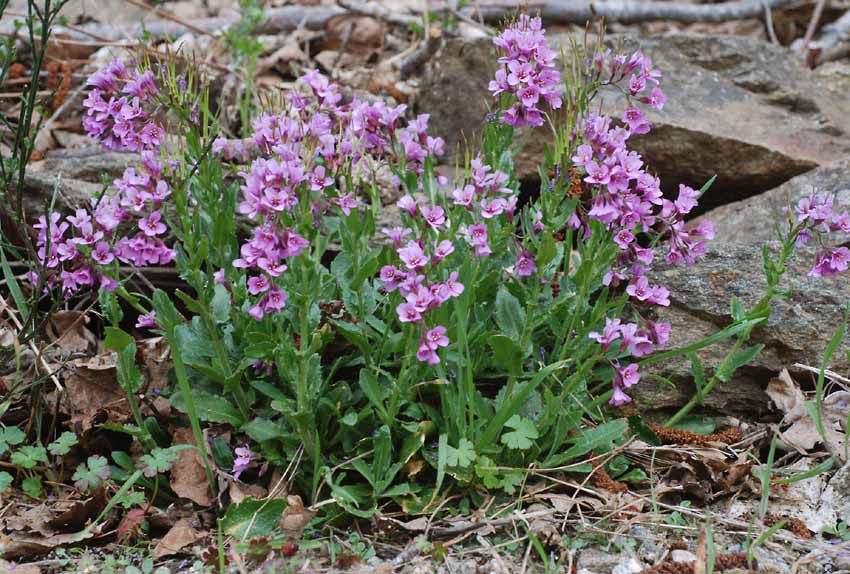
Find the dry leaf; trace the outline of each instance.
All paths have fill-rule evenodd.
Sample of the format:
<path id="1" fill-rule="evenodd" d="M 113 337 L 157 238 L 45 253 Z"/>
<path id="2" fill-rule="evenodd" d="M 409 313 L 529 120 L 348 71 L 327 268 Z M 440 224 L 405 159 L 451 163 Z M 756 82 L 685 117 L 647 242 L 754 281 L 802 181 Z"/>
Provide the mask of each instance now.
<path id="1" fill-rule="evenodd" d="M 98 355 L 89 359 L 79 359 L 72 362 L 65 383 L 67 391 L 64 396 L 63 412 L 70 416 L 72 425 L 79 425 L 79 430 L 86 431 L 96 423 L 101 424 L 108 421 L 122 423 L 129 421 L 131 417 L 131 410 L 124 391 L 117 383 L 116 355 L 110 352 Z M 97 414 L 104 415 L 95 420 Z"/>
<path id="2" fill-rule="evenodd" d="M 153 559 L 158 560 L 164 557 L 174 555 L 180 553 L 183 549 L 207 536 L 207 532 L 198 530 L 192 526 L 196 521 L 192 519 L 185 518 L 178 521 L 166 534 L 157 545 L 153 554 Z"/>
<path id="3" fill-rule="evenodd" d="M 264 487 L 258 485 L 241 483 L 237 481 L 232 481 L 229 485 L 229 491 L 231 502 L 238 504 L 250 497 L 256 499 L 262 499 L 266 497 L 268 493 Z"/>
<path id="4" fill-rule="evenodd" d="M 823 398 L 821 411 L 823 422 L 824 437 L 819 431 L 817 425 L 806 406 L 806 397 L 786 369 L 781 372 L 779 377 L 769 382 L 767 392 L 774 404 L 785 413 L 781 424 L 786 429 L 779 433 L 779 441 L 787 448 L 806 454 L 815 449 L 816 445 L 823 443 L 826 448 L 841 461 L 845 460 L 844 442 L 846 438 L 844 433 L 850 401 L 850 393 L 843 391 L 837 391 Z"/>
<path id="5" fill-rule="evenodd" d="M 287 506 L 279 520 L 280 528 L 290 541 L 296 541 L 300 539 L 304 530 L 316 514 L 316 511 L 311 511 L 305 508 L 299 495 L 290 495 L 286 497 L 287 502 Z"/>
<path id="6" fill-rule="evenodd" d="M 86 326 L 89 322 L 89 318 L 79 311 L 59 311 L 52 315 L 46 329 L 48 335 L 54 347 L 58 350 L 58 354 L 63 358 L 88 354 L 97 348 L 97 340 L 94 335 Z"/>
<path id="7" fill-rule="evenodd" d="M 177 459 L 171 468 L 171 488 L 178 496 L 192 501 L 201 506 L 208 506 L 212 504 L 213 497 L 209 487 L 204 464 L 200 454 L 197 449 L 187 449 L 179 452 Z M 173 444 L 184 444 L 197 445 L 191 428 L 179 428 L 173 434 Z"/>

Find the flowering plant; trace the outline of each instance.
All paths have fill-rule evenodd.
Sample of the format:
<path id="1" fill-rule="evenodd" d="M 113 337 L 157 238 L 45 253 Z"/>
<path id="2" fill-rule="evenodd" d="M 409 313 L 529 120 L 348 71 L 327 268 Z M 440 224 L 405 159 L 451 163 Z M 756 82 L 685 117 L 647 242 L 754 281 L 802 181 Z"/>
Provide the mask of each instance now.
<path id="1" fill-rule="evenodd" d="M 651 131 L 641 106 L 664 107 L 660 73 L 645 55 L 573 49 L 564 84 L 539 19 L 522 16 L 493 41 L 502 55 L 490 89 L 498 104 L 485 125 L 481 151 L 470 155 L 453 180 L 438 174 L 434 164 L 443 153 L 443 140 L 429 135 L 427 114 L 405 121 L 405 107 L 345 98 L 341 88 L 316 71 L 303 76 L 277 107 L 254 118 L 248 137 L 230 140 L 219 136 L 202 90 L 171 66 L 111 64 L 91 77 L 85 128 L 107 147 L 140 152 L 140 164 L 115 182 L 115 189 L 67 218 L 51 212 L 37 224 L 40 263 L 32 281 L 70 296 L 83 287 L 98 286 L 113 329 L 119 327 L 118 295 L 141 313 L 136 328 L 160 330 L 170 341 L 179 390 L 171 396 L 173 405 L 189 415 L 205 460 L 209 461 L 199 422 L 227 423 L 255 441 L 240 447 L 233 471 L 237 479 L 253 472 L 253 461 L 282 465 L 303 459 L 300 488 L 314 498 L 328 488 L 340 510 L 368 516 L 387 498 L 414 511 L 430 508 L 448 475 L 459 483 L 514 492 L 531 467 L 591 470 L 584 457 L 623 438 L 628 426 L 613 410 L 631 401 L 628 390 L 642 380 L 641 365 L 737 335 L 742 349 L 748 333 L 765 318 L 764 306 L 738 316 L 732 326 L 690 348 L 657 353 L 669 340 L 670 324 L 651 320 L 650 308 L 670 305 L 668 290 L 650 279 L 653 264 L 688 265 L 701 256 L 714 231 L 710 222 L 688 227 L 684 222 L 704 191 L 681 185 L 676 198 L 664 198 L 659 180 L 628 145 L 631 137 Z M 512 162 L 516 129 L 550 127 L 554 144 L 542 160 L 540 194 L 524 203 Z M 190 290 L 174 292 L 182 309 L 162 290 L 149 298 L 128 293 L 123 269 L 173 263 Z M 797 238 L 848 223 L 818 204 L 799 207 Z M 590 102 L 607 86 L 626 95 L 627 107 L 617 120 L 590 110 Z M 847 268 L 847 252 L 823 251 L 814 269 L 821 274 Z M 179 132 L 167 135 L 158 122 L 171 113 Z M 726 376 L 742 363 L 740 352 L 724 367 Z"/>

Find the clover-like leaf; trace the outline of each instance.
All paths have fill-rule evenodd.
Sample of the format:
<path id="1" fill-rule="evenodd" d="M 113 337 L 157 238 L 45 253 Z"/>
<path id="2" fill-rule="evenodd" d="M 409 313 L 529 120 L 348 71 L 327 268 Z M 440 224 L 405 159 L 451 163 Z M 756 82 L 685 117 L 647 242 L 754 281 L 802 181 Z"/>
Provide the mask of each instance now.
<path id="1" fill-rule="evenodd" d="M 0 428 L 0 455 L 6 452 L 11 446 L 15 446 L 22 443 L 26 437 L 25 433 L 16 427 L 7 427 L 3 428 Z"/>
<path id="2" fill-rule="evenodd" d="M 467 439 L 460 439 L 457 448 L 451 446 L 447 446 L 447 456 L 446 461 L 449 467 L 450 466 L 465 468 L 467 467 L 475 460 L 476 456 L 475 450 L 472 442 Z"/>
<path id="3" fill-rule="evenodd" d="M 4 471 L 0 471 L 0 495 L 13 483 L 14 477 L 9 473 Z"/>
<path id="4" fill-rule="evenodd" d="M 517 415 L 513 415 L 505 424 L 505 426 L 514 430 L 503 434 L 501 438 L 501 442 L 510 448 L 522 450 L 530 448 L 533 444 L 533 440 L 538 438 L 539 434 L 532 421 Z"/>
<path id="5" fill-rule="evenodd" d="M 79 490 L 86 492 L 90 491 L 98 487 L 105 480 L 109 477 L 110 471 L 107 459 L 99 455 L 93 455 L 88 458 L 87 463 L 82 463 L 75 471 L 72 477 L 75 487 Z"/>
<path id="6" fill-rule="evenodd" d="M 41 446 L 27 445 L 20 448 L 11 455 L 11 462 L 17 466 L 27 469 L 32 469 L 40 463 L 47 463 L 47 453 L 45 448 Z"/>
<path id="7" fill-rule="evenodd" d="M 123 508 L 128 509 L 143 504 L 146 500 L 144 492 L 138 491 L 135 491 L 127 493 L 119 498 L 118 502 Z"/>
<path id="8" fill-rule="evenodd" d="M 178 457 L 178 452 L 187 448 L 194 448 L 190 445 L 177 445 L 167 448 L 155 448 L 148 454 L 142 456 L 139 460 L 138 466 L 146 477 L 151 478 L 155 477 L 157 474 L 167 472 Z"/>
<path id="9" fill-rule="evenodd" d="M 72 447 L 78 444 L 78 439 L 76 434 L 67 430 L 61 434 L 58 438 L 47 446 L 48 451 L 55 456 L 67 455 Z"/>

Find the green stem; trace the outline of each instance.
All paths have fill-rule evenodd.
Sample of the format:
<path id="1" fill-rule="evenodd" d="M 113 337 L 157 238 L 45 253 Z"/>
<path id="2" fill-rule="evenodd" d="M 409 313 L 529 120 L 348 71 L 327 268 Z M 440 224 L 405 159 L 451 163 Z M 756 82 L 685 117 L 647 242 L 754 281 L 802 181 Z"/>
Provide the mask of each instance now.
<path id="1" fill-rule="evenodd" d="M 764 294 L 743 320 L 747 320 L 765 314 L 769 317 L 770 310 L 769 306 L 772 299 L 776 294 L 776 288 L 785 272 L 785 263 L 793 252 L 797 236 L 803 228 L 802 223 L 793 228 L 783 243 L 776 266 L 776 272 L 768 274 L 767 281 L 767 287 Z M 720 366 L 716 368 L 712 377 L 697 396 L 692 397 L 681 409 L 663 424 L 666 428 L 679 422 L 697 406 L 702 404 L 705 398 L 720 381 L 720 376 L 725 370 L 734 356 L 740 348 L 749 338 L 752 329 L 748 328 L 738 335 L 735 343 L 726 355 Z"/>

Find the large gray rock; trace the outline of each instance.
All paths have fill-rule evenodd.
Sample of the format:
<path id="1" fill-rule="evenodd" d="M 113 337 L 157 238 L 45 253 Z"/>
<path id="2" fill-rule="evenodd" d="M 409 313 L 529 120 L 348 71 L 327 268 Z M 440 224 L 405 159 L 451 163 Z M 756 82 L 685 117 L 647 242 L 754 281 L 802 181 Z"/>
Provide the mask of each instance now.
<path id="1" fill-rule="evenodd" d="M 656 126 L 652 133 L 634 140 L 634 146 L 661 177 L 667 189 L 677 189 L 679 182 L 698 187 L 713 175 L 719 176 L 714 188 L 705 201 L 711 207 L 760 193 L 819 165 L 850 156 L 850 67 L 840 65 L 810 71 L 788 50 L 745 37 L 676 34 L 639 40 L 609 37 L 611 44 L 623 42 L 627 49 L 642 48 L 664 73 L 663 86 L 669 97 L 664 111 L 647 114 Z M 419 112 L 432 113 L 432 130 L 446 140 L 450 154 L 480 133 L 490 98 L 486 87 L 496 68 L 495 49 L 488 39 L 449 41 L 431 65 L 416 105 Z M 544 145 L 550 138 L 545 129 L 526 136 L 526 144 L 516 163 L 522 176 L 534 178 Z M 607 95 L 606 102 L 612 109 L 622 109 L 617 96 Z M 551 35 L 549 43 L 566 45 L 567 36 Z"/>
<path id="2" fill-rule="evenodd" d="M 795 372 L 793 365 L 799 363 L 819 367 L 827 345 L 836 331 L 843 316 L 842 308 L 850 301 L 850 282 L 846 276 L 819 278 L 807 276 L 813 262 L 813 253 L 804 251 L 795 254 L 787 264 L 787 271 L 779 287 L 790 289 L 788 298 L 775 297 L 769 323 L 753 332 L 751 343 L 762 343 L 766 347 L 751 364 L 739 370 L 730 382 L 719 384 L 706 400 L 706 407 L 720 413 L 744 415 L 751 419 L 767 411 L 769 402 L 763 391 L 769 379 L 785 368 Z M 654 273 L 653 279 L 668 287 L 672 304 L 667 308 L 657 308 L 657 318 L 672 323 L 670 348 L 682 347 L 714 333 L 730 323 L 729 303 L 733 296 L 738 297 L 746 308 L 751 308 L 763 295 L 766 283 L 762 271 L 761 244 L 743 243 L 712 244 L 705 256 L 694 265 L 661 268 Z M 634 394 L 640 404 L 651 409 L 669 410 L 681 405 L 692 397 L 695 391 L 690 373 L 690 363 L 686 360 L 655 365 L 652 370 L 676 383 L 675 387 L 647 380 L 636 386 Z M 709 377 L 733 343 L 731 339 L 698 352 Z M 847 341 L 832 358 L 832 369 L 839 372 L 850 370 Z M 799 381 L 807 380 L 811 376 L 801 374 Z M 770 245 L 774 254 L 777 247 L 775 243 Z"/>
<path id="3" fill-rule="evenodd" d="M 834 195 L 836 205 L 850 210 L 850 157 L 820 167 L 790 180 L 776 188 L 747 199 L 718 207 L 698 219 L 709 219 L 714 221 L 717 242 L 752 242 L 759 243 L 777 238 L 775 226 L 785 220 L 784 210 L 789 205 L 796 205 L 800 199 L 817 194 Z"/>

